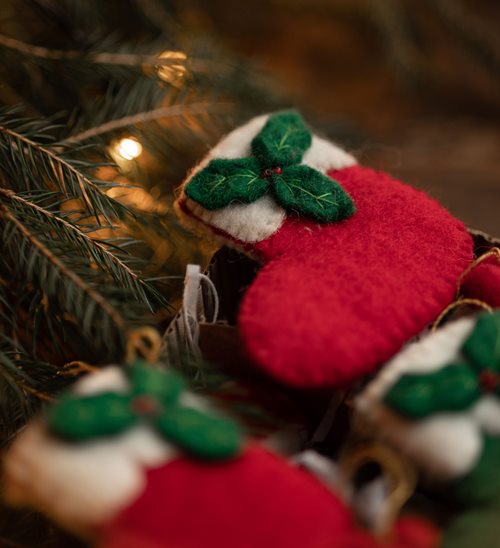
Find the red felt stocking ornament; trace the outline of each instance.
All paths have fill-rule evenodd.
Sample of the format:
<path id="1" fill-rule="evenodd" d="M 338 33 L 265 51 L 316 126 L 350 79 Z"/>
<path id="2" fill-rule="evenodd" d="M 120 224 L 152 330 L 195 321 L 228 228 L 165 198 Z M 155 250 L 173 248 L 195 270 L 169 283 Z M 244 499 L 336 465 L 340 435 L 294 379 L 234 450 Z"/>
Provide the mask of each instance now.
<path id="1" fill-rule="evenodd" d="M 245 349 L 254 364 L 279 381 L 298 387 L 323 387 L 344 385 L 374 370 L 398 351 L 404 343 L 425 328 L 455 297 L 458 279 L 472 260 L 472 241 L 464 226 L 431 198 L 383 173 L 357 165 L 354 158 L 334 145 L 310 133 L 297 112 L 283 112 L 253 119 L 224 138 L 192 172 L 185 183 L 177 201 L 177 210 L 184 219 L 201 227 L 217 239 L 234 246 L 259 260 L 264 265 L 244 296 L 239 313 L 238 326 Z"/>

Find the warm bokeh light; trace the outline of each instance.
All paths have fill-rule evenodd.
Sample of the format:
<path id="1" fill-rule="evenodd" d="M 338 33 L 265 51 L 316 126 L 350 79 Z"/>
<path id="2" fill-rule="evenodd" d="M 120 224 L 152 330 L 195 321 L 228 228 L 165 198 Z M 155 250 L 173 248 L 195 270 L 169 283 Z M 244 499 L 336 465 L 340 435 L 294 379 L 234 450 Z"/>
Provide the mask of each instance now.
<path id="1" fill-rule="evenodd" d="M 165 82 L 178 87 L 182 82 L 186 76 L 187 70 L 186 66 L 187 56 L 184 52 L 178 51 L 169 51 L 167 50 L 160 54 L 158 58 L 172 61 L 172 63 L 162 65 L 158 67 L 158 77 Z"/>
<path id="2" fill-rule="evenodd" d="M 127 137 L 119 140 L 115 145 L 115 150 L 118 155 L 122 158 L 126 160 L 131 160 L 137 158 L 142 153 L 143 149 L 142 145 L 136 138 L 132 137 Z"/>

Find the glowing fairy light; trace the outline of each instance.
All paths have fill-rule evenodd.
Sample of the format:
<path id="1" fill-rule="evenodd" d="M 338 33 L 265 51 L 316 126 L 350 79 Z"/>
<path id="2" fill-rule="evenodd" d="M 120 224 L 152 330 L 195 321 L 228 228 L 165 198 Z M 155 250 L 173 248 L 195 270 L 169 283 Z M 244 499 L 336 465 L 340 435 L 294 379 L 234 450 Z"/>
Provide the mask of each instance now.
<path id="1" fill-rule="evenodd" d="M 171 61 L 168 64 L 160 65 L 157 70 L 158 77 L 165 82 L 177 87 L 181 84 L 185 77 L 187 72 L 186 64 L 187 56 L 184 52 L 178 51 L 165 51 L 159 55 L 159 59 Z"/>
<path id="2" fill-rule="evenodd" d="M 142 145 L 136 138 L 132 137 L 127 137 L 121 139 L 116 143 L 115 148 L 116 153 L 122 158 L 126 160 L 131 160 L 137 158 L 142 153 L 143 149 Z"/>

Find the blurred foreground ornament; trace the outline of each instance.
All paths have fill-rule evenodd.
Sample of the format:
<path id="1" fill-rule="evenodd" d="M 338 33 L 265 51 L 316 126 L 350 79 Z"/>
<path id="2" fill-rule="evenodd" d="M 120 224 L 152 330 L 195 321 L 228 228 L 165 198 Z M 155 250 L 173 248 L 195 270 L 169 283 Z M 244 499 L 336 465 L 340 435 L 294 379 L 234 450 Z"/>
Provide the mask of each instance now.
<path id="1" fill-rule="evenodd" d="M 177 374 L 139 360 L 153 361 L 159 354 L 159 336 L 147 328 L 131 334 L 127 348 L 127 365 L 111 366 L 85 376 L 77 382 L 73 390 L 27 427 L 12 446 L 5 459 L 5 496 L 10 504 L 41 509 L 66 528 L 104 548 L 155 548 L 159 546 L 222 548 L 261 546 L 267 548 L 275 546 L 321 548 L 334 545 L 376 548 L 381 546 L 379 539 L 357 525 L 353 513 L 339 492 L 329 489 L 312 475 L 251 441 L 231 445 L 231 451 L 208 455 L 192 450 L 202 439 L 219 447 L 230 438 L 238 441 L 234 427 L 228 428 L 229 419 L 217 418 L 209 402 L 184 389 Z M 435 548 L 437 539 L 435 528 L 420 520 L 402 518 L 383 540 L 386 547 Z M 161 434 L 156 426 L 165 419 L 169 422 L 168 432 Z M 200 417 L 212 417 L 216 422 L 200 422 Z M 192 527 L 191 515 L 197 515 L 197 527 Z M 191 413 L 181 417 L 180 409 Z"/>

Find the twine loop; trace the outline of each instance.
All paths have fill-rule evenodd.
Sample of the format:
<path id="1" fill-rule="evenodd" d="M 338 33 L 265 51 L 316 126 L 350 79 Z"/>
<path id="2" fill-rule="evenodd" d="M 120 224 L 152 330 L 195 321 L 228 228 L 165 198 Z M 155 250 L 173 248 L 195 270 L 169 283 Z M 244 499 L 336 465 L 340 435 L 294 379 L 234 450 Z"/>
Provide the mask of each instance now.
<path id="1" fill-rule="evenodd" d="M 57 375 L 68 377 L 75 377 L 81 374 L 86 373 L 95 373 L 98 369 L 98 368 L 87 363 L 79 360 L 74 360 L 63 365 L 62 370 L 57 371 Z"/>
<path id="2" fill-rule="evenodd" d="M 125 362 L 130 364 L 141 358 L 152 364 L 156 363 L 159 360 L 162 342 L 161 338 L 157 330 L 149 326 L 145 326 L 129 332 L 126 344 Z"/>
<path id="3" fill-rule="evenodd" d="M 487 252 L 481 255 L 474 260 L 463 272 L 459 278 L 457 284 L 457 294 L 459 294 L 464 281 L 468 274 L 484 261 L 491 257 L 495 257 L 500 264 L 500 248 L 494 247 Z"/>
<path id="4" fill-rule="evenodd" d="M 433 324 L 431 328 L 431 333 L 434 333 L 442 323 L 445 318 L 449 313 L 458 308 L 462 306 L 475 306 L 484 310 L 490 313 L 494 312 L 493 311 L 493 307 L 487 303 L 481 300 L 472 298 L 460 298 L 455 301 L 446 307 L 440 314 Z"/>
<path id="5" fill-rule="evenodd" d="M 373 525 L 373 533 L 381 538 L 389 535 L 396 520 L 402 508 L 414 491 L 417 483 L 417 475 L 413 466 L 399 455 L 384 445 L 375 442 L 364 444 L 350 451 L 341 459 L 340 464 L 341 472 L 347 483 L 352 484 L 356 474 L 364 465 L 372 463 L 380 466 L 383 478 L 388 482 L 389 494 L 382 509 L 378 514 Z"/>

